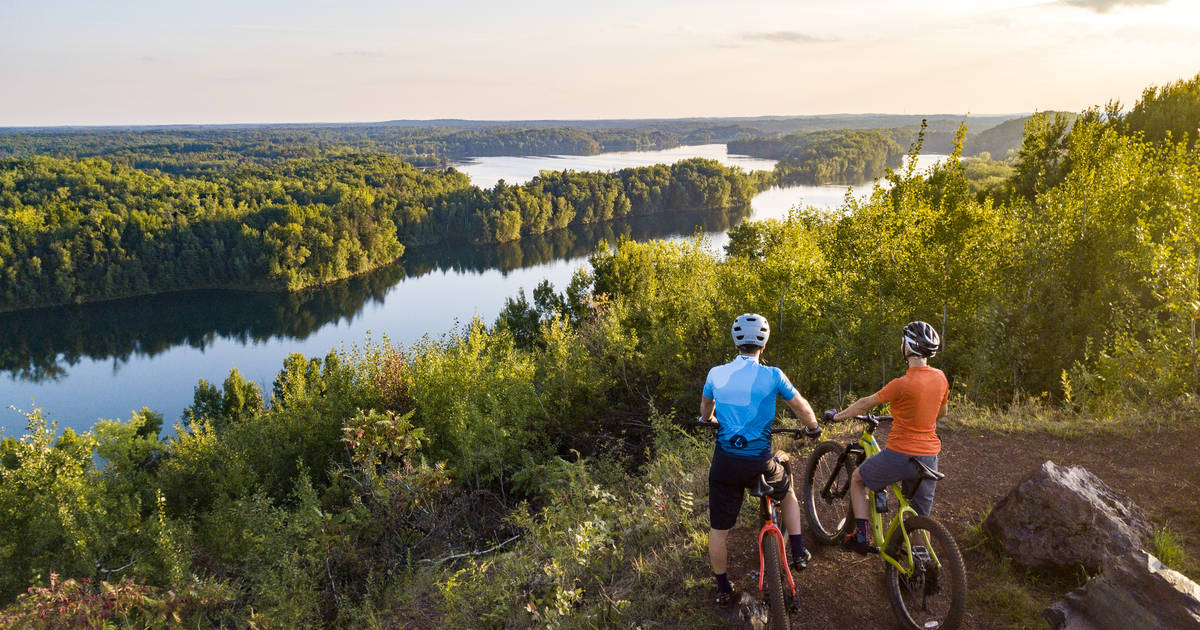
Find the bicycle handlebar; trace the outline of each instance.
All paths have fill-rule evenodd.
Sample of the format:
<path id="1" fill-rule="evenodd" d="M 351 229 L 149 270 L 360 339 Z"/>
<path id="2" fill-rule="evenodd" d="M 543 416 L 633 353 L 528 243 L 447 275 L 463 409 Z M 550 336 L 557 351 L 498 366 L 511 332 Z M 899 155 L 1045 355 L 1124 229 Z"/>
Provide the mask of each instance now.
<path id="1" fill-rule="evenodd" d="M 816 436 L 808 436 L 804 433 L 804 429 L 796 428 L 787 428 L 780 427 L 771 429 L 771 434 L 786 434 L 798 439 L 806 437 L 811 437 L 816 440 Z M 717 422 L 709 422 L 698 419 L 694 421 L 680 423 L 684 426 L 696 426 L 713 429 L 719 428 L 720 424 Z"/>
<path id="2" fill-rule="evenodd" d="M 834 410 L 830 410 L 821 418 L 826 422 L 844 422 L 852 419 L 863 422 L 871 423 L 875 423 L 892 421 L 894 417 L 881 415 L 878 416 L 869 414 L 863 415 L 858 415 L 851 418 L 847 418 L 840 420 L 833 420 L 832 418 Z"/>

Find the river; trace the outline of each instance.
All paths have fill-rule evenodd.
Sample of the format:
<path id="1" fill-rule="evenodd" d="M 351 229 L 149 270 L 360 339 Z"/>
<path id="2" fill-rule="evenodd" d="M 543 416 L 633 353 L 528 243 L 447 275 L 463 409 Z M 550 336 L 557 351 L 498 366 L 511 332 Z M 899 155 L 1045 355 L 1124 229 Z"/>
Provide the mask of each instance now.
<path id="1" fill-rule="evenodd" d="M 491 324 L 508 298 L 522 288 L 528 292 L 545 278 L 561 290 L 601 238 L 613 242 L 623 235 L 639 240 L 689 237 L 698 224 L 709 235 L 713 248 L 724 244 L 728 228 L 745 219 L 782 218 L 794 205 L 839 206 L 847 192 L 848 186 L 798 186 L 768 190 L 755 197 L 749 210 L 645 218 L 570 230 L 499 246 L 439 248 L 431 251 L 410 250 L 399 264 L 328 287 L 292 295 L 261 294 L 226 291 L 196 291 L 0 315 L 0 436 L 18 436 L 24 429 L 24 418 L 6 407 L 28 410 L 38 406 L 62 428 L 86 430 L 98 419 L 125 419 L 144 406 L 164 413 L 168 427 L 180 417 L 201 378 L 219 385 L 233 366 L 269 394 L 273 378 L 289 353 L 323 357 L 331 348 L 361 344 L 369 337 L 408 344 L 430 335 L 436 337 L 462 327 L 476 316 Z M 643 152 L 617 152 L 586 156 L 515 157 L 478 158 L 454 164 L 480 186 L 490 187 L 502 178 L 509 184 L 523 184 L 543 170 L 612 170 L 703 157 L 752 170 L 772 168 L 775 161 L 727 154 L 725 145 L 713 144 Z M 919 169 L 945 156 L 921 156 Z M 851 187 L 855 194 L 869 192 L 869 183 Z"/>

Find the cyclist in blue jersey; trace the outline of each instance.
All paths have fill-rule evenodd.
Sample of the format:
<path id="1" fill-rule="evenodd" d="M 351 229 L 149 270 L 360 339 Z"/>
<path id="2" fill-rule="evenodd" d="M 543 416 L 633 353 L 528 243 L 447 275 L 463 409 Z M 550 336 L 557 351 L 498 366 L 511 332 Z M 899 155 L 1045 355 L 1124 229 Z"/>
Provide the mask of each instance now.
<path id="1" fill-rule="evenodd" d="M 781 397 L 805 426 L 806 435 L 817 438 L 821 431 L 810 404 L 797 391 L 779 368 L 761 365 L 760 358 L 769 337 L 769 325 L 765 318 L 756 314 L 743 314 L 736 319 L 732 327 L 732 337 L 740 352 L 732 362 L 712 368 L 708 374 L 701 398 L 701 419 L 720 423 L 709 474 L 710 512 L 709 555 L 718 591 L 717 604 L 724 608 L 732 599 L 732 587 L 727 576 L 727 539 L 743 503 L 746 489 L 754 486 L 759 476 L 764 474 L 775 491 L 771 496 L 780 502 L 789 537 L 793 569 L 805 569 L 810 556 L 802 542 L 799 505 L 783 466 L 772 456 L 771 431 L 776 409 L 776 397 Z"/>

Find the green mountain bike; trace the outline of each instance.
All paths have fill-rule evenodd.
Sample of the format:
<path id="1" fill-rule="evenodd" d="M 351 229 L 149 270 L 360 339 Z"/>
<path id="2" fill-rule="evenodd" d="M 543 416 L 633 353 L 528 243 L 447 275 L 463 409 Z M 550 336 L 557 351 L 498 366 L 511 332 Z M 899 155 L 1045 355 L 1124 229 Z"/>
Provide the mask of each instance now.
<path id="1" fill-rule="evenodd" d="M 891 606 L 902 627 L 914 630 L 957 628 L 961 622 L 965 605 L 966 583 L 964 564 L 954 538 L 944 526 L 928 516 L 921 516 L 909 504 L 921 483 L 940 481 L 945 475 L 932 470 L 914 459 L 918 476 L 902 484 L 892 484 L 891 489 L 898 505 L 885 531 L 881 514 L 890 510 L 887 490 L 876 493 L 869 491 L 870 523 L 875 542 L 886 541 L 878 553 L 884 562 Z M 861 463 L 881 450 L 873 436 L 880 422 L 893 420 L 890 416 L 855 416 L 866 425 L 857 443 L 820 442 L 806 461 L 802 501 L 813 537 L 823 544 L 835 544 L 855 529 L 849 494 L 852 474 Z"/>

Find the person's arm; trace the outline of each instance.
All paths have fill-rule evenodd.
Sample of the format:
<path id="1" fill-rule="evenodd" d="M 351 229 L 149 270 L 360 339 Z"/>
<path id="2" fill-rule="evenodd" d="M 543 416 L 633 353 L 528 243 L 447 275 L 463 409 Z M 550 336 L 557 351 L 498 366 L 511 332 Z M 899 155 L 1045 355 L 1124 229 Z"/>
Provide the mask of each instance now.
<path id="1" fill-rule="evenodd" d="M 797 393 L 792 398 L 785 401 L 788 406 L 796 417 L 806 426 L 811 429 L 815 429 L 819 426 L 815 414 L 812 409 L 810 404 L 804 397 Z"/>
<path id="2" fill-rule="evenodd" d="M 857 400 L 850 406 L 833 416 L 834 420 L 842 420 L 862 414 L 881 404 L 877 394 L 873 394 Z"/>
<path id="3" fill-rule="evenodd" d="M 936 419 L 940 419 L 948 416 L 948 402 L 944 402 L 939 409 L 939 413 Z"/>
<path id="4" fill-rule="evenodd" d="M 715 404 L 714 400 L 702 395 L 700 407 L 700 418 L 702 421 L 713 422 L 717 421 L 714 416 Z"/>

